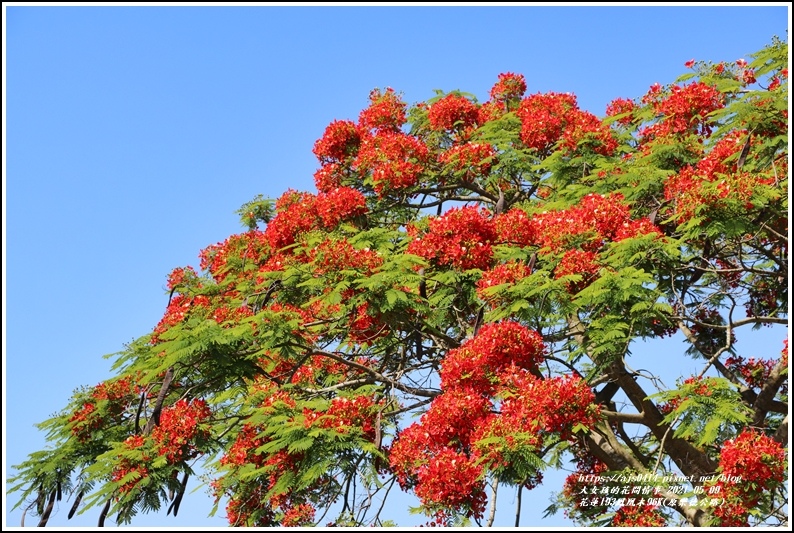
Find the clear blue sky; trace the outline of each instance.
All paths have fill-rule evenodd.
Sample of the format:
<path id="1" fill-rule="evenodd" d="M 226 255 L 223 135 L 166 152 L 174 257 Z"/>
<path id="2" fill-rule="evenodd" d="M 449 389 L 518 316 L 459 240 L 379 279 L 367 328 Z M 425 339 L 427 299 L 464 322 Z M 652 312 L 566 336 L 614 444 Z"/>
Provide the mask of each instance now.
<path id="1" fill-rule="evenodd" d="M 695 7 L 525 6 L 276 7 L 272 6 L 217 7 L 51 7 L 16 5 L 4 4 L 3 310 L 4 476 L 45 442 L 34 425 L 60 409 L 75 388 L 108 378 L 110 362 L 100 356 L 120 350 L 124 343 L 151 331 L 164 312 L 166 275 L 176 266 L 198 265 L 198 250 L 241 231 L 234 211 L 257 194 L 275 198 L 288 188 L 314 191 L 312 174 L 319 166 L 310 149 L 332 119 L 356 119 L 372 88 L 391 86 L 411 104 L 434 96 L 433 89 L 468 91 L 485 101 L 500 72 L 524 73 L 530 93 L 551 91 L 576 93 L 580 105 L 601 117 L 612 98 L 642 96 L 653 82 L 668 83 L 686 71 L 683 63 L 690 59 L 735 61 L 765 46 L 775 34 L 787 41 L 791 12 L 782 4 Z M 184 503 L 180 516 L 142 515 L 136 525 L 178 527 L 226 525 L 223 517 L 205 518 L 211 506 L 201 489 Z M 549 485 L 525 494 L 522 526 L 571 525 L 561 515 L 541 521 L 550 490 L 559 490 L 559 477 L 548 475 Z M 738 345 L 746 356 L 775 357 L 786 334 L 767 330 L 761 341 Z M 50 525 L 95 526 L 98 508 L 67 523 L 68 503 L 62 502 Z M 512 525 L 512 493 L 504 501 L 502 525 Z M 18 526 L 21 513 L 5 511 L 4 525 Z M 684 376 L 699 369 L 688 359 L 680 370 Z M 6 509 L 17 500 L 6 495 Z M 418 523 L 414 516 L 401 523 Z"/>

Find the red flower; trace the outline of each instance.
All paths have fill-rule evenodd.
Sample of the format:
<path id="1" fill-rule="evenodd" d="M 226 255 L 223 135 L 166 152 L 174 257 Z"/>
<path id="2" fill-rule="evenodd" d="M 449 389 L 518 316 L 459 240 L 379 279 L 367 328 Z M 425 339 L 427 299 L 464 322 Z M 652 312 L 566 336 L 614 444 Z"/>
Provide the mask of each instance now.
<path id="1" fill-rule="evenodd" d="M 762 494 L 772 489 L 784 481 L 786 474 L 786 451 L 781 445 L 771 438 L 746 428 L 739 436 L 725 443 L 720 454 L 719 469 L 720 475 L 713 484 L 726 502 L 714 509 L 714 515 L 721 519 L 723 526 L 747 526 L 750 512 L 757 504 Z"/>
<path id="2" fill-rule="evenodd" d="M 352 121 L 344 121 L 334 120 L 326 129 L 322 137 L 314 145 L 313 152 L 322 164 L 343 162 L 349 156 L 354 156 L 361 142 L 361 137 L 357 127 Z"/>
<path id="3" fill-rule="evenodd" d="M 360 191 L 347 187 L 337 187 L 335 188 L 318 194 L 315 201 L 315 208 L 324 228 L 329 229 L 335 228 L 343 221 L 349 220 L 363 215 L 367 213 L 366 200 L 364 196 Z"/>
<path id="4" fill-rule="evenodd" d="M 491 287 L 506 284 L 514 284 L 520 280 L 532 274 L 529 269 L 523 262 L 511 261 L 510 262 L 498 265 L 491 270 L 485 271 L 477 284 L 477 293 L 478 297 L 485 301 L 490 303 L 493 308 L 499 307 L 504 299 L 496 295 L 492 295 L 487 291 Z"/>
<path id="5" fill-rule="evenodd" d="M 392 88 L 387 88 L 385 92 L 381 92 L 381 90 L 376 88 L 371 91 L 369 96 L 370 102 L 370 106 L 361 112 L 359 118 L 359 125 L 362 130 L 367 131 L 373 130 L 397 132 L 406 121 L 406 105 Z"/>
<path id="6" fill-rule="evenodd" d="M 161 414 L 159 423 L 152 431 L 151 435 L 159 454 L 166 457 L 169 463 L 173 464 L 195 457 L 197 450 L 196 441 L 208 438 L 208 431 L 200 429 L 200 425 L 210 417 L 211 413 L 205 401 L 200 399 L 191 401 L 182 398 L 176 404 L 164 409 Z"/>
<path id="7" fill-rule="evenodd" d="M 180 268 L 176 268 L 169 274 L 167 286 L 168 290 L 172 290 L 183 285 L 187 281 L 196 279 L 197 275 L 195 271 L 191 266 Z"/>
<path id="8" fill-rule="evenodd" d="M 673 85 L 666 96 L 662 94 L 660 86 L 653 86 L 651 92 L 643 98 L 643 102 L 651 104 L 658 117 L 658 122 L 649 127 L 643 129 L 641 133 L 646 140 L 672 135 L 694 133 L 706 136 L 710 135 L 712 123 L 710 113 L 724 107 L 724 96 L 714 87 L 701 82 L 694 82 L 685 86 Z"/>
<path id="9" fill-rule="evenodd" d="M 629 125 L 633 119 L 632 114 L 636 108 L 635 103 L 631 100 L 622 98 L 618 98 L 608 103 L 606 111 L 606 115 L 610 117 L 614 116 L 625 115 L 616 121 L 622 125 Z"/>
<path id="10" fill-rule="evenodd" d="M 419 237 L 415 228 L 409 227 L 409 234 L 415 237 L 408 247 L 408 252 L 422 257 L 438 265 L 450 265 L 465 270 L 477 268 L 483 270 L 488 268 L 493 261 L 491 244 L 495 241 L 496 236 L 494 224 L 486 210 L 471 206 L 451 209 L 441 216 L 430 219 L 428 233 Z"/>
<path id="11" fill-rule="evenodd" d="M 559 140 L 568 151 L 575 151 L 582 140 L 590 139 L 594 152 L 610 156 L 617 146 L 617 141 L 613 139 L 610 130 L 593 114 L 579 109 L 575 95 L 569 94 L 552 93 L 532 95 L 522 100 L 517 113 L 522 125 L 520 136 L 525 145 L 542 153 L 547 153 Z"/>
<path id="12" fill-rule="evenodd" d="M 535 232 L 536 227 L 530 220 L 526 212 L 519 208 L 513 208 L 499 215 L 495 219 L 495 227 L 497 235 L 497 243 L 512 244 L 522 246 L 528 246 L 537 244 L 538 238 Z"/>
<path id="13" fill-rule="evenodd" d="M 667 525 L 667 522 L 663 515 L 658 511 L 656 506 L 646 504 L 641 506 L 631 505 L 624 505 L 617 511 L 612 521 L 612 526 L 619 527 L 663 527 Z"/>
<path id="14" fill-rule="evenodd" d="M 460 174 L 462 180 L 470 182 L 477 178 L 486 177 L 490 171 L 491 167 L 496 163 L 496 151 L 490 144 L 472 143 L 467 143 L 462 145 L 456 145 L 440 154 L 438 158 L 442 164 L 449 164 L 453 168 L 455 172 Z"/>
<path id="15" fill-rule="evenodd" d="M 462 96 L 454 94 L 449 94 L 431 105 L 428 111 L 428 118 L 431 128 L 437 131 L 445 131 L 461 133 L 469 128 L 477 126 L 478 111 L 477 106 L 466 98 Z"/>
<path id="16" fill-rule="evenodd" d="M 593 252 L 577 249 L 573 249 L 566 252 L 559 264 L 555 270 L 555 279 L 574 274 L 581 275 L 582 279 L 579 281 L 570 281 L 565 284 L 568 291 L 573 294 L 580 291 L 592 283 L 597 277 L 601 267 L 596 261 L 597 254 Z"/>
<path id="17" fill-rule="evenodd" d="M 496 102 L 505 103 L 512 100 L 520 99 L 526 91 L 527 87 L 525 79 L 522 74 L 514 74 L 509 72 L 498 75 L 498 81 L 491 89 L 489 94 L 491 99 Z"/>
<path id="18" fill-rule="evenodd" d="M 575 95 L 549 92 L 545 94 L 535 94 L 523 99 L 517 112 L 522 124 L 520 136 L 525 145 L 542 153 L 550 150 L 557 141 L 561 138 L 570 118 L 571 113 L 579 110 Z"/>
<path id="19" fill-rule="evenodd" d="M 416 186 L 429 158 L 428 149 L 422 141 L 416 137 L 397 131 L 380 131 L 375 136 L 365 138 L 360 149 L 354 164 L 361 172 L 371 172 L 376 192 L 380 194 L 386 191 L 394 191 Z"/>
<path id="20" fill-rule="evenodd" d="M 504 397 L 501 408 L 501 416 L 524 430 L 559 434 L 564 439 L 572 438 L 572 429 L 578 424 L 591 429 L 600 418 L 600 407 L 594 403 L 595 397 L 585 381 L 576 376 L 569 376 L 540 379 L 525 371 L 511 370 L 502 375 L 503 386 L 499 394 Z"/>
<path id="21" fill-rule="evenodd" d="M 484 482 L 481 478 L 482 474 L 482 468 L 464 454 L 445 448 L 429 460 L 427 464 L 420 468 L 417 476 L 418 480 L 415 492 L 424 505 L 432 508 L 436 506 L 457 510 L 465 510 L 468 517 L 480 518 L 484 512 L 486 500 L 484 489 Z"/>
<path id="22" fill-rule="evenodd" d="M 741 74 L 741 80 L 744 85 L 750 85 L 757 82 L 754 74 L 754 70 L 750 69 L 744 69 Z"/>
<path id="23" fill-rule="evenodd" d="M 477 123 L 481 125 L 485 123 L 499 118 L 504 115 L 505 111 L 499 102 L 489 101 L 480 106 L 478 110 L 478 114 Z"/>

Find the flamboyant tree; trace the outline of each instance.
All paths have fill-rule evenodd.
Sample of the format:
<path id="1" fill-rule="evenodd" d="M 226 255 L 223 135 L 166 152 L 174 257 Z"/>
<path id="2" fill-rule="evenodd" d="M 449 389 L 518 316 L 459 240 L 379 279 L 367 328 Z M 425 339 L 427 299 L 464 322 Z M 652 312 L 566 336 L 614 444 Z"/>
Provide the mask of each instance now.
<path id="1" fill-rule="evenodd" d="M 496 487 L 536 488 L 546 468 L 573 468 L 552 506 L 582 525 L 746 525 L 787 523 L 788 365 L 786 332 L 788 295 L 788 45 L 776 39 L 748 63 L 687 62 L 690 72 L 668 86 L 654 85 L 643 97 L 611 101 L 603 119 L 578 107 L 575 95 L 556 92 L 529 94 L 522 74 L 501 73 L 485 104 L 457 90 L 409 107 L 393 89 L 374 90 L 357 119 L 333 121 L 313 147 L 319 163 L 315 193 L 290 190 L 274 201 L 256 197 L 238 211 L 246 230 L 200 252 L 200 269 L 176 268 L 168 277 L 169 304 L 157 327 L 118 353 L 112 379 L 76 392 L 66 409 L 40 425 L 53 445 L 30 455 L 10 480 L 20 505 L 46 525 L 56 499 L 72 498 L 71 514 L 95 507 L 101 525 L 109 514 L 126 524 L 139 512 L 161 509 L 175 514 L 199 467 L 231 525 L 383 525 L 382 511 L 395 485 L 416 495 L 431 525 L 493 524 Z M 638 341 L 669 342 L 641 367 L 672 367 L 684 355 L 699 362 L 700 372 L 666 385 L 631 360 Z M 739 353 L 736 341 L 749 329 L 767 328 L 779 341 L 781 349 L 762 358 Z"/>

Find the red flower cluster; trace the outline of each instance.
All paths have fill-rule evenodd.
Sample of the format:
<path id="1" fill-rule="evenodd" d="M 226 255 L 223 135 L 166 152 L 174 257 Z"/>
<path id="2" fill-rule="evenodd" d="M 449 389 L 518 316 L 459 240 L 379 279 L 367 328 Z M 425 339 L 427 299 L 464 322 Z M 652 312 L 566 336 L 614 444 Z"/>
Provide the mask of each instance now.
<path id="1" fill-rule="evenodd" d="M 617 119 L 617 123 L 623 125 L 630 125 L 633 119 L 633 113 L 636 109 L 636 104 L 631 100 L 622 98 L 618 98 L 608 103 L 606 110 L 606 115 L 610 117 L 621 115 L 625 115 Z"/>
<path id="2" fill-rule="evenodd" d="M 537 453 L 542 444 L 544 433 L 551 432 L 568 439 L 575 424 L 593 427 L 599 415 L 598 407 L 593 405 L 594 397 L 586 383 L 575 377 L 541 379 L 533 375 L 544 356 L 544 346 L 540 335 L 513 321 L 484 325 L 478 334 L 447 354 L 440 371 L 442 393 L 435 398 L 421 419 L 401 432 L 391 448 L 390 463 L 402 488 L 415 487 L 415 492 L 430 511 L 456 510 L 470 516 L 480 516 L 484 509 L 483 476 L 484 468 L 500 468 L 507 465 L 506 455 L 522 456 L 527 452 Z M 500 412 L 493 413 L 493 397 L 501 399 Z M 525 481 L 529 487 L 541 480 L 538 474 L 534 479 Z M 504 444 L 495 447 L 494 437 Z"/>
<path id="3" fill-rule="evenodd" d="M 591 142 L 591 150 L 603 155 L 611 155 L 617 146 L 617 142 L 612 136 L 610 129 L 591 113 L 579 109 L 575 95 L 556 93 L 539 93 L 523 99 L 517 112 L 522 124 L 520 136 L 525 145 L 536 150 L 542 154 L 548 153 L 558 141 L 562 141 L 562 146 L 574 152 L 581 142 L 588 138 Z"/>
<path id="4" fill-rule="evenodd" d="M 578 242 L 583 250 L 597 252 L 607 241 L 615 241 L 645 233 L 655 232 L 661 235 L 661 231 L 646 219 L 641 221 L 631 221 L 628 207 L 623 202 L 623 196 L 617 192 L 606 197 L 596 194 L 589 194 L 582 198 L 579 204 L 568 209 L 557 211 L 547 211 L 536 215 L 531 219 L 532 233 L 537 236 L 537 244 L 557 252 L 562 251 Z"/>
<path id="5" fill-rule="evenodd" d="M 492 101 L 502 104 L 520 99 L 523 96 L 527 89 L 525 78 L 522 74 L 507 73 L 498 74 L 498 81 L 491 89 L 489 94 Z"/>
<path id="6" fill-rule="evenodd" d="M 317 197 L 307 192 L 297 192 L 289 188 L 276 202 L 277 215 L 268 223 L 265 234 L 273 250 L 277 250 L 295 243 L 298 234 L 320 228 L 315 203 Z"/>
<path id="7" fill-rule="evenodd" d="M 607 126 L 596 116 L 586 111 L 579 110 L 578 112 L 569 114 L 567 126 L 560 142 L 561 147 L 567 149 L 569 153 L 574 152 L 582 145 L 586 143 L 590 150 L 600 155 L 611 156 L 619 144 Z"/>
<path id="8" fill-rule="evenodd" d="M 681 169 L 679 173 L 668 178 L 664 187 L 665 200 L 674 201 L 674 209 L 683 222 L 690 220 L 698 209 L 718 209 L 736 202 L 739 209 L 752 209 L 753 205 L 750 201 L 756 188 L 763 185 L 772 185 L 774 178 L 747 172 L 738 172 L 724 164 L 726 158 L 736 154 L 741 150 L 744 143 L 741 132 L 735 132 L 721 140 L 695 167 L 687 166 Z"/>
<path id="9" fill-rule="evenodd" d="M 132 377 L 127 376 L 117 380 L 99 383 L 91 390 L 89 399 L 84 403 L 82 407 L 74 412 L 68 421 L 72 424 L 71 433 L 81 442 L 87 442 L 91 440 L 93 432 L 108 424 L 114 425 L 120 423 L 120 418 L 127 409 L 138 401 L 138 395 L 142 392 L 142 388 L 138 385 Z"/>
<path id="10" fill-rule="evenodd" d="M 94 414 L 96 410 L 96 404 L 90 401 L 84 403 L 82 407 L 73 413 L 68 422 L 75 424 L 71 429 L 72 434 L 81 442 L 86 442 L 90 440 L 93 432 L 103 426 L 103 418 Z"/>
<path id="11" fill-rule="evenodd" d="M 324 277 L 335 279 L 344 271 L 356 270 L 362 272 L 363 277 L 370 275 L 383 264 L 383 259 L 378 252 L 368 248 L 360 249 L 354 248 L 348 240 L 327 238 L 309 252 L 307 260 L 313 264 L 315 277 Z"/>
<path id="12" fill-rule="evenodd" d="M 167 286 L 168 290 L 173 290 L 183 286 L 184 284 L 196 279 L 197 275 L 195 271 L 192 267 L 188 266 L 189 267 L 180 267 L 176 268 L 169 274 Z"/>
<path id="13" fill-rule="evenodd" d="M 428 110 L 428 118 L 431 128 L 437 131 L 446 131 L 461 134 L 477 126 L 478 114 L 478 106 L 463 96 L 455 94 L 449 94 L 431 105 Z"/>
<path id="14" fill-rule="evenodd" d="M 513 208 L 497 216 L 495 220 L 495 227 L 498 243 L 511 244 L 521 246 L 530 246 L 539 242 L 537 234 L 535 232 L 536 228 L 535 224 L 531 222 L 529 217 L 526 212 L 519 208 Z"/>
<path id="15" fill-rule="evenodd" d="M 112 403 L 121 401 L 122 405 L 138 395 L 143 390 L 130 375 L 114 381 L 103 382 L 98 384 L 92 392 L 92 396 L 97 400 L 106 400 Z M 110 412 L 118 414 L 124 411 L 124 407 L 118 405 L 110 408 Z"/>
<path id="16" fill-rule="evenodd" d="M 396 132 L 406 123 L 406 110 L 407 106 L 391 87 L 384 92 L 377 88 L 372 90 L 369 95 L 370 101 L 369 107 L 361 112 L 359 118 L 359 127 L 364 131 L 376 130 L 381 131 L 389 131 Z"/>
<path id="17" fill-rule="evenodd" d="M 482 468 L 469 453 L 470 439 L 474 431 L 490 413 L 491 402 L 485 397 L 467 387 L 459 387 L 442 394 L 433 400 L 429 409 L 418 423 L 414 423 L 402 431 L 392 446 L 390 454 L 390 465 L 403 489 L 415 487 L 415 492 L 425 506 L 431 509 L 445 508 L 462 512 L 469 516 L 481 517 L 485 504 L 484 484 L 481 478 Z M 461 476 L 462 483 L 448 475 Z"/>
<path id="18" fill-rule="evenodd" d="M 570 281 L 566 282 L 566 289 L 569 293 L 573 294 L 577 293 L 592 283 L 598 276 L 601 266 L 597 262 L 597 255 L 595 252 L 578 249 L 573 249 L 566 252 L 554 272 L 555 279 L 559 279 L 565 276 L 576 274 L 581 276 L 580 281 Z"/>
<path id="19" fill-rule="evenodd" d="M 542 153 L 546 153 L 562 136 L 568 123 L 568 117 L 579 110 L 575 95 L 568 93 L 564 94 L 551 92 L 544 94 L 538 93 L 523 99 L 517 113 L 521 120 L 522 126 L 520 137 L 524 144 Z"/>
<path id="20" fill-rule="evenodd" d="M 478 110 L 478 116 L 477 123 L 481 125 L 493 120 L 499 119 L 501 117 L 505 114 L 504 104 L 494 101 L 490 101 L 481 105 Z"/>
<path id="21" fill-rule="evenodd" d="M 340 223 L 367 214 L 366 200 L 362 193 L 357 190 L 347 187 L 339 187 L 318 194 L 315 201 L 315 209 L 322 222 L 321 224 L 323 228 L 329 230 L 337 227 Z"/>
<path id="22" fill-rule="evenodd" d="M 719 465 L 720 477 L 714 482 L 725 501 L 724 505 L 716 506 L 713 514 L 722 520 L 722 525 L 728 527 L 740 527 L 748 525 L 749 512 L 757 505 L 763 493 L 769 491 L 784 481 L 786 474 L 786 451 L 782 446 L 771 438 L 746 428 L 738 437 L 725 443 L 721 451 Z"/>
<path id="23" fill-rule="evenodd" d="M 162 410 L 159 423 L 152 431 L 151 435 L 159 454 L 166 457 L 169 463 L 173 464 L 196 457 L 197 452 L 196 441 L 206 440 L 209 435 L 209 431 L 200 427 L 210 416 L 211 412 L 205 401 L 200 399 L 191 401 L 181 399 L 173 405 Z"/>
<path id="24" fill-rule="evenodd" d="M 504 303 L 504 299 L 496 295 L 488 294 L 488 288 L 504 284 L 513 284 L 530 275 L 531 273 L 529 269 L 523 262 L 511 261 L 506 263 L 497 265 L 492 269 L 484 272 L 477 284 L 477 294 L 479 298 L 489 303 L 495 309 Z"/>
<path id="25" fill-rule="evenodd" d="M 326 192 L 322 192 L 315 196 L 309 193 L 298 193 L 290 189 L 276 202 L 277 214 L 268 225 L 265 231 L 265 236 L 273 249 L 278 250 L 284 247 L 294 244 L 301 233 L 319 229 L 332 230 L 341 222 L 366 214 L 367 210 L 365 198 L 361 192 L 351 188 L 339 187 Z"/>
<path id="26" fill-rule="evenodd" d="M 464 181 L 471 182 L 477 178 L 487 176 L 490 171 L 492 166 L 496 163 L 496 152 L 492 145 L 477 143 L 467 143 L 462 145 L 455 145 L 438 156 L 439 162 L 450 165 L 455 173 L 460 175 Z"/>
<path id="27" fill-rule="evenodd" d="M 494 392 L 499 373 L 506 368 L 536 368 L 543 355 L 543 345 L 539 335 L 516 323 L 506 322 L 484 326 L 476 336 L 448 354 L 442 364 L 441 376 L 443 393 L 435 398 L 421 420 L 402 431 L 392 447 L 390 455 L 390 464 L 403 488 L 413 487 L 425 506 L 431 510 L 456 510 L 470 516 L 480 516 L 484 510 L 485 498 L 482 471 L 473 448 L 473 438 L 490 417 L 494 416 L 491 412 L 492 402 L 489 398 Z"/>
<path id="28" fill-rule="evenodd" d="M 651 233 L 662 236 L 662 231 L 648 219 L 631 220 L 628 206 L 624 204 L 622 194 L 613 194 L 606 197 L 596 194 L 588 194 L 574 207 L 557 211 L 545 211 L 530 218 L 523 210 L 515 208 L 495 218 L 494 225 L 499 243 L 508 243 L 523 246 L 540 246 L 542 254 L 565 252 L 555 271 L 556 279 L 571 274 L 580 274 L 584 277 L 580 282 L 567 284 L 570 292 L 577 292 L 593 281 L 600 269 L 597 253 L 607 242 L 621 240 Z M 480 292 L 503 278 L 507 282 L 516 282 L 519 272 L 511 272 L 516 266 L 506 267 L 496 267 L 493 272 L 483 276 L 479 285 Z M 487 299 L 482 291 L 479 297 Z"/>
<path id="29" fill-rule="evenodd" d="M 493 261 L 491 244 L 496 240 L 496 234 L 494 224 L 486 210 L 471 206 L 451 209 L 442 215 L 430 219 L 428 232 L 420 236 L 416 228 L 410 225 L 408 231 L 413 240 L 408 247 L 408 252 L 422 257 L 439 266 L 452 266 L 462 270 L 475 269 L 487 269 Z"/>
<path id="30" fill-rule="evenodd" d="M 121 458 L 118 465 L 114 469 L 111 475 L 111 480 L 117 484 L 130 474 L 134 477 L 125 482 L 118 488 L 121 495 L 128 493 L 132 490 L 144 479 L 149 476 L 149 472 L 146 463 L 151 459 L 144 455 L 142 462 L 133 461 L 125 457 Z M 129 436 L 122 445 L 129 450 L 133 450 L 144 446 L 145 442 L 144 437 L 140 435 Z"/>
<path id="31" fill-rule="evenodd" d="M 664 236 L 663 231 L 646 217 L 642 219 L 627 221 L 623 222 L 617 229 L 614 234 L 613 241 L 618 242 L 625 239 L 644 235 L 655 234 L 660 237 Z"/>
<path id="32" fill-rule="evenodd" d="M 252 310 L 248 307 L 240 307 L 232 308 L 223 305 L 214 309 L 209 317 L 217 323 L 225 326 L 223 327 L 232 327 L 239 324 L 242 319 L 253 316 Z"/>
<path id="33" fill-rule="evenodd" d="M 486 498 L 482 482 L 480 478 L 482 471 L 471 459 L 461 452 L 457 452 L 449 448 L 440 450 L 423 465 L 418 469 L 415 493 L 425 505 L 432 508 L 439 506 L 445 508 L 470 508 L 469 515 L 480 517 L 484 511 Z"/>
<path id="34" fill-rule="evenodd" d="M 477 336 L 466 341 L 459 348 L 451 350 L 444 359 L 439 373 L 443 390 L 463 385 L 467 385 L 488 395 L 492 395 L 498 382 L 498 376 L 510 366 L 533 371 L 542 362 L 544 354 L 544 344 L 540 335 L 515 322 L 508 321 L 483 325 Z"/>
<path id="35" fill-rule="evenodd" d="M 755 74 L 753 69 L 743 69 L 741 73 L 741 77 L 740 78 L 742 82 L 745 86 L 754 84 L 756 81 Z"/>
<path id="36" fill-rule="evenodd" d="M 572 438 L 572 429 L 577 423 L 589 428 L 594 427 L 600 416 L 600 407 L 594 403 L 595 396 L 585 381 L 574 375 L 541 379 L 529 373 L 513 369 L 502 377 L 503 387 L 499 394 L 504 397 L 501 408 L 501 416 L 506 420 L 515 421 L 514 427 L 537 433 L 541 432 L 558 434 L 564 439 Z"/>
<path id="37" fill-rule="evenodd" d="M 360 395 L 352 397 L 337 397 L 331 400 L 330 405 L 325 413 L 304 409 L 304 423 L 307 428 L 316 423 L 322 428 L 333 429 L 342 434 L 349 433 L 352 428 L 357 428 L 361 430 L 367 440 L 374 442 L 376 437 L 375 415 L 379 407 L 370 396 Z"/>
<path id="38" fill-rule="evenodd" d="M 650 104 L 657 115 L 657 123 L 642 129 L 640 133 L 646 140 L 673 135 L 692 133 L 709 136 L 712 130 L 712 123 L 708 114 L 724 107 L 725 100 L 723 95 L 714 87 L 701 82 L 695 82 L 685 86 L 673 85 L 666 95 L 658 85 L 652 86 L 648 94 L 643 97 L 643 103 Z"/>
<path id="39" fill-rule="evenodd" d="M 238 434 L 236 439 L 232 444 L 229 449 L 220 461 L 220 465 L 234 465 L 241 466 L 250 463 L 260 468 L 264 463 L 265 457 L 261 454 L 255 453 L 255 450 L 265 444 L 268 440 L 258 436 L 261 430 L 249 424 L 244 424 Z"/>
<path id="40" fill-rule="evenodd" d="M 646 504 L 641 506 L 633 505 L 623 505 L 615 514 L 612 521 L 612 526 L 617 527 L 663 527 L 667 525 L 665 517 L 658 511 L 656 506 Z"/>
<path id="41" fill-rule="evenodd" d="M 230 271 L 229 261 L 235 258 L 244 259 L 255 264 L 261 264 L 267 261 L 271 254 L 271 247 L 268 237 L 264 232 L 255 229 L 244 233 L 232 235 L 222 242 L 211 245 L 200 252 L 199 256 L 201 269 L 209 272 L 216 281 L 221 282 L 229 275 Z M 180 269 L 176 269 L 172 275 L 176 275 L 175 281 L 182 283 L 192 281 L 190 272 L 183 269 L 181 273 L 177 273 Z"/>
<path id="42" fill-rule="evenodd" d="M 768 359 L 756 359 L 752 357 L 746 359 L 740 356 L 731 356 L 725 362 L 726 366 L 743 377 L 748 386 L 754 388 L 759 388 L 764 385 L 776 363 L 776 361 Z"/>
<path id="43" fill-rule="evenodd" d="M 397 131 L 381 131 L 375 135 L 364 139 L 354 164 L 360 172 L 371 172 L 375 190 L 379 194 L 384 192 L 404 189 L 416 185 L 430 158 L 427 146 L 419 138 Z"/>
<path id="44" fill-rule="evenodd" d="M 173 297 L 170 302 L 163 317 L 154 329 L 151 339 L 151 344 L 156 344 L 160 342 L 159 336 L 170 328 L 186 319 L 193 310 L 202 310 L 206 311 L 210 309 L 211 304 L 210 300 L 206 296 L 200 295 L 193 297 L 179 294 Z"/>
<path id="45" fill-rule="evenodd" d="M 292 527 L 311 526 L 314 519 L 315 509 L 310 503 L 303 503 L 289 507 L 284 513 L 281 523 L 282 527 Z"/>
<path id="46" fill-rule="evenodd" d="M 333 189 L 342 186 L 344 173 L 344 165 L 337 163 L 328 163 L 321 166 L 313 175 L 317 190 L 325 192 Z"/>
<path id="47" fill-rule="evenodd" d="M 353 122 L 345 120 L 334 120 L 326 129 L 322 137 L 315 142 L 313 152 L 322 164 L 337 163 L 345 161 L 348 158 L 355 155 L 361 143 L 361 136 L 358 127 Z"/>

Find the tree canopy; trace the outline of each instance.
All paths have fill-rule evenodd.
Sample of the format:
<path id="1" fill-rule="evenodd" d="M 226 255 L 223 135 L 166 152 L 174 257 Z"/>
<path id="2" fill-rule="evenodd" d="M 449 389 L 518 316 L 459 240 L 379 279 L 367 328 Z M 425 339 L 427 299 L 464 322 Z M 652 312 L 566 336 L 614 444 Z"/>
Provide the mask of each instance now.
<path id="1" fill-rule="evenodd" d="M 747 62 L 687 62 L 688 73 L 668 85 L 653 85 L 644 96 L 612 100 L 603 119 L 579 107 L 575 94 L 553 92 L 529 94 L 523 74 L 500 73 L 484 104 L 468 93 L 439 91 L 426 101 L 408 105 L 393 88 L 374 89 L 357 119 L 334 120 L 315 144 L 317 193 L 288 190 L 278 199 L 253 198 L 238 211 L 245 230 L 200 251 L 200 268 L 178 267 L 168 275 L 169 304 L 159 324 L 115 355 L 113 379 L 76 391 L 64 410 L 39 425 L 51 444 L 18 466 L 9 481 L 20 506 L 46 526 L 56 500 L 72 500 L 70 515 L 95 508 L 100 526 L 110 514 L 126 524 L 141 512 L 177 513 L 188 486 L 205 483 L 232 526 L 388 525 L 381 512 L 397 487 L 415 494 L 430 525 L 492 525 L 499 486 L 530 490 L 541 483 L 545 469 L 573 469 L 547 512 L 563 512 L 579 525 L 787 525 L 788 375 L 788 44 L 776 39 Z M 762 358 L 739 353 L 736 340 L 752 328 L 778 336 L 781 349 Z M 680 366 L 685 357 L 702 369 L 665 385 L 657 369 Z M 634 362 L 641 341 L 654 341 L 653 361 Z"/>

